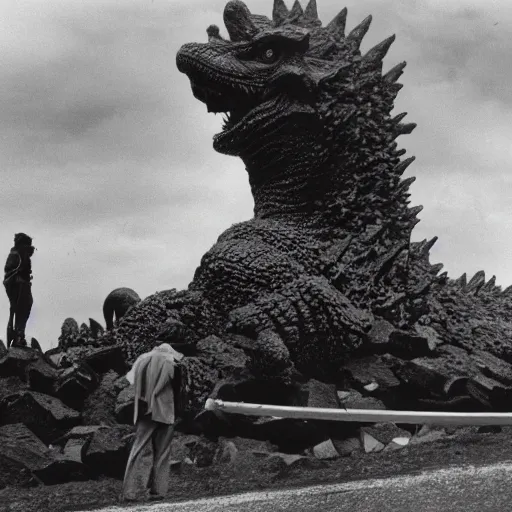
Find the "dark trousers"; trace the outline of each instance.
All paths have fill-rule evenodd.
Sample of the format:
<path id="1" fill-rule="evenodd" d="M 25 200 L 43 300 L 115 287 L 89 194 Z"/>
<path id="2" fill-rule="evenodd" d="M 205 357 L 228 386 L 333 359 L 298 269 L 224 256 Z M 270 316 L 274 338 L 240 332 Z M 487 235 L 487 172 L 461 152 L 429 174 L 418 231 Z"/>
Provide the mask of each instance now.
<path id="1" fill-rule="evenodd" d="M 136 421 L 136 434 L 126 468 L 123 486 L 123 496 L 128 499 L 134 499 L 147 490 L 152 475 L 152 480 L 150 491 L 153 495 L 166 496 L 168 489 L 170 476 L 171 454 L 171 443 L 174 432 L 174 426 L 154 421 L 148 416 L 142 416 Z"/>
<path id="2" fill-rule="evenodd" d="M 15 345 L 22 345 L 26 346 L 25 333 L 26 325 L 30 315 L 33 302 L 30 281 L 14 280 L 4 285 L 10 302 L 10 314 L 7 332 L 7 344 L 8 348 L 14 342 Z"/>

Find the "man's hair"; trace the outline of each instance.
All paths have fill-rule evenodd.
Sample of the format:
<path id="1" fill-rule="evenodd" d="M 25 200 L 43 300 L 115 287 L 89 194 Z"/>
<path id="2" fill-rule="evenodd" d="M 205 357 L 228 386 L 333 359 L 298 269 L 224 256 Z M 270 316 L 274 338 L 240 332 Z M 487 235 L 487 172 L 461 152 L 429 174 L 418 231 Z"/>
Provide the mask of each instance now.
<path id="1" fill-rule="evenodd" d="M 32 238 L 24 233 L 18 233 L 14 235 L 14 242 L 15 246 L 30 246 L 32 243 Z"/>

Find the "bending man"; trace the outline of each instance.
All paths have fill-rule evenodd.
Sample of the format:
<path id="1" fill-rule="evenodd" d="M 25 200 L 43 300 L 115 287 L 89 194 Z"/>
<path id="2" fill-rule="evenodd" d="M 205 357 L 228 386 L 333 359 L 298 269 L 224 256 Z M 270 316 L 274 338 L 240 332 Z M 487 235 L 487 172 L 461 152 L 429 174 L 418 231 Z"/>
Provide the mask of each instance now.
<path id="1" fill-rule="evenodd" d="M 136 500 L 140 494 L 150 488 L 150 499 L 161 499 L 167 494 L 170 476 L 171 450 L 171 441 L 173 436 L 175 423 L 174 396 L 173 381 L 175 370 L 175 360 L 179 361 L 184 356 L 173 349 L 169 344 L 160 342 L 153 350 L 139 357 L 135 362 L 131 370 L 127 375 L 127 379 L 134 385 L 135 397 L 134 422 L 136 426 L 136 433 L 134 443 L 127 464 L 123 486 L 123 499 L 131 501 Z M 153 458 L 152 465 L 148 465 L 144 459 L 145 451 L 152 445 Z"/>

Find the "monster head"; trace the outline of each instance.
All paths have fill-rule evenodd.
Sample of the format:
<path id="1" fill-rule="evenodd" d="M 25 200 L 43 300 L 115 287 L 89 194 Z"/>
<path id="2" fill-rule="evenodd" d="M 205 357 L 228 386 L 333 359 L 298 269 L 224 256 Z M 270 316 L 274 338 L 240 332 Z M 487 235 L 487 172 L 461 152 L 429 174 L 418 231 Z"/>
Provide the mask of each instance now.
<path id="1" fill-rule="evenodd" d="M 241 156 L 247 168 L 255 202 L 255 213 L 260 216 L 321 210 L 335 203 L 347 210 L 347 201 L 375 192 L 374 181 L 378 181 L 378 194 L 388 200 L 406 166 L 399 167 L 400 153 L 394 140 L 398 135 L 411 132 L 415 125 L 399 123 L 404 115 L 391 118 L 394 98 L 401 86 L 395 83 L 406 64 L 400 64 L 382 76 L 382 61 L 394 39 L 390 37 L 361 57 L 359 46 L 370 25 L 370 15 L 345 37 L 346 8 L 324 28 L 318 18 L 316 0 L 310 0 L 304 11 L 297 0 L 289 12 L 282 0 L 274 0 L 273 19 L 251 13 L 241 0 L 229 0 L 224 11 L 224 21 L 231 40 L 222 39 L 217 26 L 207 28 L 208 44 L 189 43 L 182 46 L 177 55 L 177 68 L 189 77 L 194 96 L 206 104 L 208 111 L 225 113 L 226 119 L 222 132 L 214 137 L 214 148 L 220 153 Z"/>

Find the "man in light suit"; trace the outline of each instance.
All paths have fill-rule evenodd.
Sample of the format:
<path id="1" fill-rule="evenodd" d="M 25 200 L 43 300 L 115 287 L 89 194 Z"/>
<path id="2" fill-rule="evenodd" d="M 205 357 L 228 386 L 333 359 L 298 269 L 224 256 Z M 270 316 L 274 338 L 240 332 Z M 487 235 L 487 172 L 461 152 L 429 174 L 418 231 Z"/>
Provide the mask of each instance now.
<path id="1" fill-rule="evenodd" d="M 163 499 L 167 493 L 170 475 L 171 453 L 171 443 L 174 432 L 175 422 L 175 417 L 173 380 L 175 372 L 175 363 L 182 359 L 183 355 L 172 348 L 169 344 L 160 342 L 153 350 L 139 357 L 126 377 L 134 387 L 135 397 L 134 420 L 136 427 L 136 433 L 132 449 L 128 460 L 123 483 L 123 499 L 127 501 L 134 501 L 147 490 L 152 475 L 150 490 L 150 499 Z M 144 457 L 148 446 L 152 444 L 153 458 L 152 464 L 148 465 Z"/>

